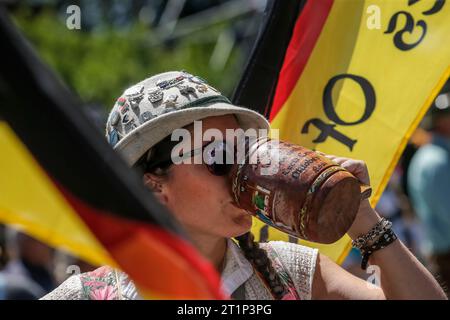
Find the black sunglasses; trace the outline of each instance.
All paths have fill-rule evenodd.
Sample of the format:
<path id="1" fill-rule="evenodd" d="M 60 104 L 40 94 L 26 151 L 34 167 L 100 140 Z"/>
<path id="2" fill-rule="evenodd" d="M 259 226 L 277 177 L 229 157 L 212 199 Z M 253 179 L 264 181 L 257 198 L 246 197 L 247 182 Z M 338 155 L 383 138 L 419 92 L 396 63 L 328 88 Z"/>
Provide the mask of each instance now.
<path id="1" fill-rule="evenodd" d="M 180 156 L 183 159 L 191 158 L 201 153 L 203 157 L 202 162 L 207 168 L 210 173 L 216 176 L 222 176 L 226 175 L 230 172 L 233 165 L 236 161 L 236 148 L 231 146 L 231 144 L 225 140 L 221 140 L 217 141 L 212 141 L 207 143 L 200 148 L 192 150 Z"/>
<path id="2" fill-rule="evenodd" d="M 237 157 L 238 153 L 237 144 L 233 144 L 226 140 L 215 140 L 205 144 L 201 147 L 187 152 L 179 156 L 180 161 L 193 157 L 201 153 L 203 156 L 202 162 L 207 168 L 210 173 L 216 176 L 226 176 L 231 170 L 234 164 L 238 162 Z M 174 146 L 172 146 L 165 148 L 164 157 L 156 157 L 161 160 L 147 162 L 146 168 L 145 172 L 149 172 L 158 167 L 159 168 L 166 169 L 173 165 L 174 163 L 170 157 L 171 151 L 167 151 Z M 245 149 L 246 151 L 249 144 L 249 138 L 245 137 Z M 168 154 L 170 158 L 167 158 Z"/>

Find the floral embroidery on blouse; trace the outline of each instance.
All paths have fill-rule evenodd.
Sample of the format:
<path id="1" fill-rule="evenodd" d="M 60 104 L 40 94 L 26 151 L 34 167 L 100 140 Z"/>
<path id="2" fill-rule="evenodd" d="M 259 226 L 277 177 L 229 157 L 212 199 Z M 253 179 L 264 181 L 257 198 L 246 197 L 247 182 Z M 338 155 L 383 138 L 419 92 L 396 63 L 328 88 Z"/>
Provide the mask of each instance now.
<path id="1" fill-rule="evenodd" d="M 93 300 L 118 300 L 118 289 L 116 272 L 112 268 L 107 266 L 103 266 L 91 272 L 85 273 L 80 275 L 80 281 L 81 279 L 83 293 L 86 299 Z"/>

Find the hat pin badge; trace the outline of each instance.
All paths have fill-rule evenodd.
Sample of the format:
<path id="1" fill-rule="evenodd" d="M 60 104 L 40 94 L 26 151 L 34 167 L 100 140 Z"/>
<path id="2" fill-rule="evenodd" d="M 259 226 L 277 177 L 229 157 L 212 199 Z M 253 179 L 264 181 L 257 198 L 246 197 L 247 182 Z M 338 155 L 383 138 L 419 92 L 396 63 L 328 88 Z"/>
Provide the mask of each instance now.
<path id="1" fill-rule="evenodd" d="M 124 127 L 124 131 L 127 133 L 131 131 L 135 128 L 137 127 L 134 121 L 134 119 L 130 119 L 125 125 Z"/>
<path id="2" fill-rule="evenodd" d="M 158 80 L 155 85 L 162 89 L 168 89 L 178 84 L 184 80 L 186 78 L 182 75 L 172 79 L 166 80 Z"/>
<path id="3" fill-rule="evenodd" d="M 198 84 L 194 87 L 201 93 L 204 93 L 208 91 L 208 86 L 204 84 Z"/>
<path id="4" fill-rule="evenodd" d="M 195 94 L 195 89 L 193 87 L 186 85 L 180 84 L 177 86 L 179 90 L 182 95 L 186 95 L 189 96 L 191 94 Z"/>
<path id="5" fill-rule="evenodd" d="M 151 103 L 155 103 L 162 100 L 164 95 L 162 90 L 159 88 L 155 87 L 148 90 L 148 99 Z"/>
<path id="6" fill-rule="evenodd" d="M 123 97 L 121 97 L 117 99 L 118 108 L 121 114 L 123 114 L 128 111 L 128 106 L 127 99 Z"/>
<path id="7" fill-rule="evenodd" d="M 131 106 L 133 109 L 138 107 L 141 100 L 142 100 L 143 96 L 144 86 L 142 85 L 137 85 L 127 89 L 124 93 L 124 95 L 128 97 L 130 102 Z"/>
<path id="8" fill-rule="evenodd" d="M 201 78 L 202 77 L 195 76 L 191 76 L 187 78 L 192 82 L 196 84 L 205 84 L 206 82 L 207 81 Z"/>
<path id="9" fill-rule="evenodd" d="M 108 133 L 109 139 L 109 143 L 114 147 L 119 141 L 120 139 L 117 130 L 113 129 Z"/>
<path id="10" fill-rule="evenodd" d="M 142 85 L 136 85 L 132 87 L 127 89 L 123 94 L 129 98 L 135 98 L 142 95 L 143 94 L 144 86 Z"/>
<path id="11" fill-rule="evenodd" d="M 144 123 L 151 119 L 155 117 L 151 112 L 147 111 L 146 111 L 142 113 L 140 117 L 141 123 Z"/>
<path id="12" fill-rule="evenodd" d="M 112 126 L 116 126 L 118 124 L 119 120 L 119 116 L 118 112 L 114 111 L 112 113 L 110 122 Z"/>
<path id="13" fill-rule="evenodd" d="M 177 102 L 178 96 L 173 94 L 171 95 L 170 95 L 164 103 L 164 104 L 166 107 L 167 108 L 172 108 L 176 106 L 177 104 L 176 100 Z"/>
<path id="14" fill-rule="evenodd" d="M 122 123 L 124 124 L 128 124 L 131 120 L 131 116 L 130 118 L 129 114 L 125 114 L 123 118 L 122 119 Z"/>

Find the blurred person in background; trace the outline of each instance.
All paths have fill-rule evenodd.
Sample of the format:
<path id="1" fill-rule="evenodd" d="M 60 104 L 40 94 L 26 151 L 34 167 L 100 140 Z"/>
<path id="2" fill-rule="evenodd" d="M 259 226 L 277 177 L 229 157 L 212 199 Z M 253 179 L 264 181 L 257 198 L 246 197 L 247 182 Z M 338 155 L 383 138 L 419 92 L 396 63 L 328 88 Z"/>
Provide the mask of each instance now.
<path id="1" fill-rule="evenodd" d="M 10 258 L 0 273 L 0 299 L 36 299 L 46 293 L 54 289 L 56 285 L 53 273 L 53 264 L 54 250 L 43 243 L 25 234 L 11 229 L 7 229 L 6 242 L 6 249 Z"/>
<path id="2" fill-rule="evenodd" d="M 431 262 L 432 270 L 445 287 L 449 289 L 450 281 L 450 159 L 450 82 L 448 82 L 444 89 L 442 94 L 438 96 L 430 111 L 430 116 L 432 137 L 431 141 L 420 148 L 412 158 L 408 171 L 408 187 L 411 199 L 416 212 L 425 229 L 425 251 Z"/>
<path id="3" fill-rule="evenodd" d="M 5 229 L 6 227 L 2 224 L 0 224 L 0 270 L 2 269 L 7 262 L 7 256 L 5 247 L 6 247 L 5 233 Z"/>

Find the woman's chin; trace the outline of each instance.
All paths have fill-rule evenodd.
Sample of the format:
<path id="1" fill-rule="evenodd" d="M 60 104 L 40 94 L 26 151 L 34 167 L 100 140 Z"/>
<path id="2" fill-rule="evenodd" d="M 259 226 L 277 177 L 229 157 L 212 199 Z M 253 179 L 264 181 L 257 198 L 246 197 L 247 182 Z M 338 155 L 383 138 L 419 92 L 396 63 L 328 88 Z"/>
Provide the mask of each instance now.
<path id="1" fill-rule="evenodd" d="M 242 209 L 237 207 L 231 200 L 226 208 L 227 212 L 225 214 L 233 226 L 232 228 L 230 224 L 230 230 L 232 234 L 231 237 L 237 236 L 245 233 L 251 230 L 253 220 L 252 219 L 252 215 L 246 211 Z"/>
<path id="2" fill-rule="evenodd" d="M 244 233 L 250 230 L 252 226 L 252 217 L 251 215 L 247 213 L 243 213 L 243 214 L 237 216 L 233 218 L 233 221 L 235 225 L 238 225 L 240 230 L 242 230 L 242 233 Z"/>

